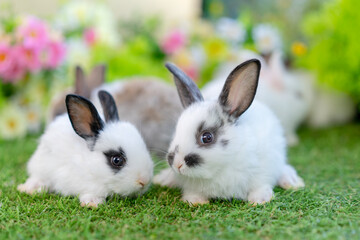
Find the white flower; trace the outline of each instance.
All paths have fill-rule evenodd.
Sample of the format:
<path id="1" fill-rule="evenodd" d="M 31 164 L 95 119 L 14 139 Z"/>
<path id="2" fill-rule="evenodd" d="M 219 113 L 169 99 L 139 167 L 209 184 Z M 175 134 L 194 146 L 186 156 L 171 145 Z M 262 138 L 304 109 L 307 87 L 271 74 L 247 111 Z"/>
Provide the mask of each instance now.
<path id="1" fill-rule="evenodd" d="M 116 30 L 109 26 L 104 25 L 103 27 L 97 26 L 95 28 L 96 36 L 98 37 L 98 41 L 102 43 L 111 47 L 115 47 L 120 44 L 121 40 Z"/>
<path id="2" fill-rule="evenodd" d="M 104 44 L 112 46 L 116 46 L 120 42 L 120 38 L 117 33 L 116 21 L 110 9 L 105 5 L 100 3 L 81 0 L 79 1 L 73 1 L 63 6 L 56 18 L 55 25 L 60 29 L 65 32 L 83 31 L 85 29 L 95 29 L 97 36 L 96 36 L 99 41 Z"/>
<path id="3" fill-rule="evenodd" d="M 41 127 L 41 108 L 40 106 L 32 105 L 33 106 L 28 106 L 25 110 L 25 115 L 27 123 L 27 127 L 28 131 L 32 133 L 36 133 L 40 131 Z"/>
<path id="4" fill-rule="evenodd" d="M 16 106 L 9 105 L 2 109 L 0 117 L 0 136 L 5 139 L 11 139 L 19 137 L 24 137 L 26 134 L 27 127 L 26 122 L 26 118 L 24 113 L 20 108 Z"/>
<path id="5" fill-rule="evenodd" d="M 70 39 L 67 43 L 67 60 L 66 58 L 67 63 L 71 66 L 77 65 L 88 66 L 90 61 L 90 51 L 86 44 L 80 39 Z"/>
<path id="6" fill-rule="evenodd" d="M 245 39 L 246 35 L 246 31 L 244 26 L 240 22 L 230 18 L 223 18 L 219 19 L 216 25 L 216 30 L 220 37 L 224 39 L 233 43 L 242 43 Z"/>
<path id="7" fill-rule="evenodd" d="M 253 37 L 255 44 L 256 48 L 260 53 L 264 54 L 268 54 L 275 50 L 281 50 L 282 44 L 281 38 L 277 28 L 269 24 L 258 24 L 253 30 Z"/>
<path id="8" fill-rule="evenodd" d="M 84 1 L 70 1 L 70 2 L 62 7 L 59 12 L 55 20 L 55 25 L 64 31 L 73 31 L 79 28 L 90 24 L 93 20 L 93 8 L 91 3 Z"/>
<path id="9" fill-rule="evenodd" d="M 191 56 L 194 62 L 198 68 L 200 68 L 205 64 L 206 60 L 206 54 L 204 49 L 202 45 L 198 44 L 197 45 L 191 46 L 190 49 Z"/>

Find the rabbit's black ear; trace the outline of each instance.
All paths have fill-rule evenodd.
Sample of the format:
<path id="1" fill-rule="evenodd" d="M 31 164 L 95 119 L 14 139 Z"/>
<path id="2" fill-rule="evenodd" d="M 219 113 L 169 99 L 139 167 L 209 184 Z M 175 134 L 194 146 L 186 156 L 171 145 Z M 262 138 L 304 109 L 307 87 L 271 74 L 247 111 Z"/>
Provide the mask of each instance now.
<path id="1" fill-rule="evenodd" d="M 165 65 L 168 70 L 173 74 L 178 93 L 182 104 L 184 108 L 186 108 L 190 105 L 195 102 L 203 101 L 204 100 L 202 95 L 199 89 L 192 79 L 188 76 L 180 69 L 175 65 L 171 63 L 166 63 Z"/>
<path id="2" fill-rule="evenodd" d="M 114 122 L 119 121 L 119 118 L 117 109 L 116 104 L 111 94 L 106 91 L 102 90 L 101 89 L 98 93 L 98 96 L 103 109 L 104 114 L 106 122 Z"/>
<path id="3" fill-rule="evenodd" d="M 75 71 L 75 92 L 73 92 L 77 95 L 84 96 L 82 97 L 89 98 L 90 96 L 90 91 L 87 83 L 85 74 L 83 70 L 80 66 L 76 66 Z"/>
<path id="4" fill-rule="evenodd" d="M 256 93 L 260 71 L 261 65 L 259 60 L 255 59 L 251 59 L 243 63 L 238 66 L 231 72 L 226 81 L 219 97 L 218 101 L 225 111 L 232 117 L 236 119 L 243 113 L 247 110 L 253 101 Z"/>
<path id="5" fill-rule="evenodd" d="M 70 94 L 66 96 L 66 105 L 69 117 L 73 128 L 76 133 L 87 141 L 90 148 L 92 148 L 100 132 L 104 127 L 104 123 L 100 117 L 95 107 L 91 102 L 86 99 L 82 97 L 77 95 Z"/>

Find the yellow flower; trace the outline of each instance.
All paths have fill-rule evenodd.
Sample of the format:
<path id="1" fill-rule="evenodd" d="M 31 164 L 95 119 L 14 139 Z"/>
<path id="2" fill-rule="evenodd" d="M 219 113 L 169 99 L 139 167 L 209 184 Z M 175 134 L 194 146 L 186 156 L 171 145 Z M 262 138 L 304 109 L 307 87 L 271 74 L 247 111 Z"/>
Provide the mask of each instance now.
<path id="1" fill-rule="evenodd" d="M 0 120 L 0 136 L 5 139 L 11 139 L 19 137 L 24 137 L 26 134 L 27 127 L 26 123 L 26 119 L 25 115 L 19 107 L 13 106 L 8 106 L 2 110 Z"/>
<path id="2" fill-rule="evenodd" d="M 191 56 L 189 52 L 183 49 L 179 51 L 173 56 L 172 61 L 176 64 L 180 66 L 188 66 L 192 64 L 192 61 Z"/>
<path id="3" fill-rule="evenodd" d="M 226 43 L 221 40 L 217 39 L 213 39 L 205 43 L 205 51 L 209 57 L 210 58 L 214 58 L 221 59 L 225 58 L 228 54 L 228 51 Z"/>
<path id="4" fill-rule="evenodd" d="M 305 44 L 301 42 L 294 42 L 291 47 L 291 52 L 296 56 L 302 56 L 306 54 L 307 50 L 307 48 Z"/>

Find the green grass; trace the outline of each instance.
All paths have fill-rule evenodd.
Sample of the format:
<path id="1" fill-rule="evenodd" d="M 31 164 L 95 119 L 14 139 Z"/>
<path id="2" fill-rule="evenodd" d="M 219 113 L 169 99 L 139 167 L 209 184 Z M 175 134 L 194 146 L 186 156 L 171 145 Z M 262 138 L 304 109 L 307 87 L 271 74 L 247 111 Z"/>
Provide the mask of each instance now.
<path id="1" fill-rule="evenodd" d="M 191 207 L 180 201 L 180 190 L 152 186 L 147 194 L 136 199 L 122 199 L 118 197 L 111 198 L 97 209 L 80 208 L 79 199 L 44 193 L 33 196 L 18 193 L 15 186 L 25 181 L 26 177 L 25 165 L 36 146 L 36 138 L 32 137 L 22 140 L 0 143 L 0 239 L 14 238 L 19 239 L 37 238 L 54 239 L 86 239 L 90 238 L 141 239 L 280 239 L 360 239 L 360 208 L 359 204 L 360 178 L 360 124 L 326 130 L 302 130 L 300 134 L 302 143 L 289 151 L 290 162 L 295 166 L 306 183 L 306 188 L 299 191 L 285 191 L 279 188 L 275 188 L 275 199 L 269 204 L 254 207 L 240 200 L 228 201 L 214 200 L 208 205 L 197 207 Z"/>

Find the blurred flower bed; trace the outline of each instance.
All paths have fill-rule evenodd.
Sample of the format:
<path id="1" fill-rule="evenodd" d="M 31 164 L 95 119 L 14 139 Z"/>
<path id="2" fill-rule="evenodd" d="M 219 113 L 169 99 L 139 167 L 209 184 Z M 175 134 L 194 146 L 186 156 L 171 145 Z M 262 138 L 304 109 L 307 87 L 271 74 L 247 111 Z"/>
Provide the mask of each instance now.
<path id="1" fill-rule="evenodd" d="M 60 33 L 55 31 L 44 21 L 32 16 L 14 18 L 10 17 L 3 20 L 0 29 L 0 76 L 1 82 L 0 87 L 1 91 L 0 96 L 0 131 L 1 137 L 5 139 L 24 136 L 28 133 L 39 132 L 46 104 L 50 97 L 50 90 L 56 78 L 54 70 L 60 66 L 64 59 L 65 55 L 65 44 Z"/>
<path id="2" fill-rule="evenodd" d="M 267 21 L 267 19 L 256 19 L 248 8 L 244 8 L 240 15 L 235 18 L 224 18 L 219 11 L 224 8 L 219 0 L 208 4 L 213 16 L 220 15 L 206 20 L 202 19 L 190 24 L 181 23 L 174 25 L 168 30 L 164 29 L 160 16 L 147 19 L 140 19 L 124 22 L 116 22 L 112 12 L 108 6 L 98 2 L 67 1 L 52 19 L 40 19 L 34 16 L 8 16 L 1 20 L 0 31 L 0 138 L 9 139 L 23 136 L 40 130 L 45 118 L 47 105 L 54 94 L 74 84 L 74 66 L 79 65 L 89 70 L 95 65 L 101 63 L 107 64 L 107 82 L 129 76 L 138 75 L 156 76 L 168 81 L 171 79 L 163 64 L 168 60 L 177 64 L 201 86 L 212 79 L 217 68 L 222 63 L 234 59 L 237 52 L 243 49 L 248 49 L 266 57 L 275 51 L 283 51 L 290 65 L 318 69 L 322 75 L 329 68 L 335 70 L 332 64 L 341 61 L 325 62 L 331 59 L 328 54 L 323 57 L 328 48 L 333 48 L 334 44 L 329 40 L 328 44 L 323 44 L 324 39 L 317 37 L 317 33 L 323 33 L 327 27 L 320 22 L 328 22 L 332 11 L 328 6 L 317 19 L 313 17 L 305 21 L 310 39 L 316 39 L 311 47 L 304 36 L 291 30 L 289 35 L 281 24 L 270 24 L 270 22 L 281 23 L 285 17 L 281 16 L 275 21 Z M 335 74 L 329 81 L 331 85 L 352 93 L 360 93 L 336 83 L 335 76 L 340 76 L 340 72 Z M 344 79 L 359 80 L 354 67 L 354 71 L 340 77 Z M 343 6 L 345 13 L 352 10 L 350 2 L 356 0 L 345 0 Z M 338 17 L 333 19 L 340 24 L 344 21 Z M 328 77 L 325 73 L 321 79 L 325 82 Z M 359 66 L 356 61 L 352 61 L 352 66 Z M 350 34 L 351 30 L 350 25 L 346 29 Z M 346 31 L 340 26 L 338 31 Z M 341 36 L 342 32 L 336 33 L 332 32 Z M 317 59 L 322 59 L 318 65 Z M 315 50 L 321 46 L 321 50 Z"/>

